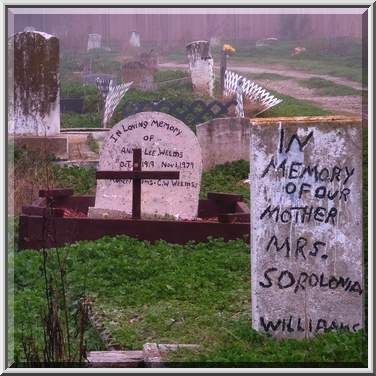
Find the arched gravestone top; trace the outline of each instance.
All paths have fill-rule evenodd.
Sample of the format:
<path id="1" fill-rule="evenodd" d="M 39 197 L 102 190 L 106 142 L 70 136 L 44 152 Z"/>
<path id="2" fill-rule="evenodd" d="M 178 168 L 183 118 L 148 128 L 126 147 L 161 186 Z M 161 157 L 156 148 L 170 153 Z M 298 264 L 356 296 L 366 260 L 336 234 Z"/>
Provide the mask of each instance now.
<path id="1" fill-rule="evenodd" d="M 176 219 L 193 219 L 197 216 L 202 166 L 201 149 L 198 140 L 192 130 L 181 121 L 167 114 L 156 112 L 142 112 L 122 120 L 111 129 L 101 151 L 98 170 L 103 171 L 132 171 L 133 149 L 142 148 L 142 171 L 180 171 L 180 180 L 142 180 L 141 197 L 141 217 L 172 217 Z M 112 180 L 97 180 L 97 186 L 95 208 L 90 208 L 89 217 L 122 217 L 121 213 L 132 214 L 132 183 L 130 179 L 122 179 L 118 181 Z"/>

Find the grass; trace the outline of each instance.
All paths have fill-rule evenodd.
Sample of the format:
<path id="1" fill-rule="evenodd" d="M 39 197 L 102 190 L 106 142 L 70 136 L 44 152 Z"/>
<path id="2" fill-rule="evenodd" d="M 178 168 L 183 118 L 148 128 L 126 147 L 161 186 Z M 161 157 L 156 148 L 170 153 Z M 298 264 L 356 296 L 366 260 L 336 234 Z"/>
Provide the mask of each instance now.
<path id="1" fill-rule="evenodd" d="M 160 82 L 178 79 L 190 76 L 188 71 L 178 70 L 160 70 L 155 73 L 154 78 L 156 82 Z"/>
<path id="2" fill-rule="evenodd" d="M 203 173 L 201 185 L 200 198 L 206 198 L 208 192 L 221 192 L 242 194 L 246 202 L 249 202 L 249 184 L 242 182 L 246 179 L 248 179 L 249 171 L 249 162 L 242 160 L 217 166 L 211 170 Z"/>
<path id="3" fill-rule="evenodd" d="M 249 203 L 249 185 L 242 181 L 248 178 L 249 170 L 249 162 L 245 161 L 237 161 L 217 166 L 213 169 L 203 173 L 202 178 L 200 196 L 202 198 L 206 198 L 208 192 L 229 192 L 242 194 L 245 200 Z M 87 168 L 74 166 L 66 167 L 55 166 L 53 168 L 53 173 L 56 186 L 67 188 L 74 188 L 75 194 L 87 194 L 94 191 L 96 186 L 95 172 L 95 168 Z"/>
<path id="4" fill-rule="evenodd" d="M 158 90 L 146 92 L 134 89 L 130 89 L 125 95 L 116 109 L 109 125 L 110 127 L 116 124 L 124 118 L 124 108 L 127 103 L 132 102 L 138 103 L 165 100 L 169 101 L 174 106 L 179 106 L 183 102 L 185 106 L 188 106 L 196 100 L 202 100 L 208 103 L 214 99 L 198 95 L 193 92 L 190 84 L 186 83 L 172 88 L 162 88 Z M 63 113 L 61 117 L 61 124 L 62 128 L 80 128 L 101 127 L 101 118 L 98 112 L 99 104 L 99 99 L 91 87 L 85 94 L 82 88 L 81 93 L 84 93 L 84 114 L 67 113 Z M 320 116 L 332 114 L 331 112 L 323 109 L 307 101 L 297 99 L 291 96 L 284 95 L 280 93 L 270 91 L 277 97 L 283 99 L 282 103 L 262 114 L 263 117 L 294 116 Z M 166 73 L 161 73 L 160 80 L 179 76 L 178 71 L 160 71 Z M 70 90 L 71 92 L 80 93 L 75 84 L 67 85 L 66 91 Z M 194 129 L 195 122 L 191 119 L 184 119 L 187 125 Z M 211 119 L 211 115 L 207 115 L 203 122 Z M 255 75 L 250 77 L 255 80 Z M 217 90 L 219 85 L 216 85 Z"/>
<path id="5" fill-rule="evenodd" d="M 273 91 L 269 91 L 276 97 L 283 100 L 283 102 L 257 116 L 262 117 L 278 117 L 309 116 L 322 116 L 334 114 L 332 112 L 321 108 L 315 105 L 308 101 L 302 100 L 297 99 L 291 96 L 286 95 Z"/>
<path id="6" fill-rule="evenodd" d="M 102 49 L 97 49 L 86 52 L 82 52 L 82 53 L 70 51 L 65 51 L 60 56 L 60 73 L 63 80 L 69 79 L 73 71 L 82 71 L 85 65 L 88 65 L 91 60 L 91 68 L 93 73 L 106 73 L 110 74 L 114 73 L 117 78 L 121 79 L 121 54 L 117 51 L 106 51 Z"/>
<path id="7" fill-rule="evenodd" d="M 311 89 L 315 89 L 315 93 L 321 96 L 342 96 L 357 95 L 361 95 L 362 91 L 354 89 L 348 86 L 337 84 L 331 81 L 317 77 L 312 77 L 305 80 L 300 80 L 299 83 L 302 87 L 305 87 Z"/>
<path id="8" fill-rule="evenodd" d="M 123 236 L 104 238 L 94 242 L 80 242 L 59 251 L 67 254 L 67 266 L 68 295 L 72 304 L 84 292 L 95 300 L 95 308 L 104 318 L 105 326 L 125 349 L 140 349 L 145 342 L 174 343 L 196 343 L 202 346 L 200 353 L 184 352 L 171 355 L 170 361 L 205 362 L 207 367 L 218 363 L 230 365 L 253 362 L 267 366 L 275 363 L 293 363 L 306 362 L 324 366 L 326 362 L 334 366 L 341 361 L 349 366 L 364 359 L 363 347 L 365 339 L 363 333 L 328 333 L 312 340 L 302 341 L 291 340 L 279 341 L 260 334 L 251 329 L 250 314 L 250 275 L 249 248 L 242 240 L 225 243 L 221 240 L 212 240 L 207 243 L 189 244 L 184 246 L 170 245 L 162 241 L 153 245 Z M 16 254 L 14 259 L 15 269 L 15 322 L 16 356 L 22 360 L 22 350 L 20 346 L 21 331 L 29 334 L 32 330 L 36 338 L 42 334 L 38 325 L 38 313 L 43 306 L 43 282 L 40 275 L 41 253 L 29 251 Z M 88 336 L 88 348 L 97 348 L 98 344 Z M 56 251 L 50 250 L 51 260 L 54 260 Z M 50 265 L 52 272 L 57 266 L 53 261 Z"/>
<path id="9" fill-rule="evenodd" d="M 74 166 L 69 166 L 61 167 L 57 165 L 53 165 L 53 174 L 54 186 L 62 188 L 74 188 L 74 195 L 82 195 L 95 194 L 96 180 L 95 175 L 96 169 L 93 167 L 88 167 L 86 168 Z"/>
<path id="10" fill-rule="evenodd" d="M 154 245 L 123 236 L 109 237 L 93 242 L 80 242 L 59 250 L 60 254 L 67 254 L 67 273 L 70 320 L 74 327 L 76 302 L 83 293 L 95 298 L 95 308 L 104 318 L 105 325 L 125 349 L 140 349 L 145 342 L 176 343 L 197 343 L 201 345 L 200 351 L 180 351 L 169 355 L 168 360 L 173 365 L 231 366 L 257 366 L 264 367 L 287 366 L 311 366 L 315 367 L 336 366 L 366 366 L 366 336 L 364 332 L 352 333 L 343 332 L 323 334 L 305 341 L 287 340 L 279 341 L 258 333 L 252 329 L 250 313 L 250 271 L 249 246 L 242 241 L 224 242 L 218 239 L 203 243 L 178 246 L 160 242 Z M 15 325 L 13 329 L 15 338 L 15 356 L 18 361 L 23 361 L 22 336 L 34 337 L 40 352 L 42 347 L 42 333 L 40 313 L 45 304 L 45 300 L 41 272 L 42 257 L 40 252 L 28 251 L 14 254 L 10 263 L 15 269 L 14 298 Z M 249 199 L 249 186 L 240 182 L 248 177 L 249 162 L 239 161 L 219 166 L 203 174 L 201 193 L 202 198 L 209 191 L 237 192 Z M 54 166 L 54 175 L 59 187 L 72 187 L 77 194 L 92 193 L 95 183 L 95 169 Z M 94 330 L 90 327 L 86 334 L 87 347 L 91 350 L 102 350 L 103 346 Z M 51 250 L 51 274 L 57 274 L 56 250 Z M 363 149 L 365 158 L 367 154 L 367 138 L 365 133 Z M 16 150 L 16 160 L 22 158 L 22 153 Z M 367 163 L 364 159 L 364 175 L 367 171 Z"/>
<path id="11" fill-rule="evenodd" d="M 362 46 L 360 40 L 348 38 L 329 38 L 325 39 L 321 39 L 293 41 L 285 41 L 281 40 L 269 46 L 261 48 L 257 48 L 248 42 L 233 43 L 237 49 L 236 54 L 230 58 L 234 61 L 240 62 L 249 61 L 250 63 L 267 64 L 280 64 L 295 69 L 348 78 L 358 82 L 362 82 Z M 306 52 L 296 56 L 291 56 L 293 49 L 297 46 L 302 46 L 306 48 Z"/>
<path id="12" fill-rule="evenodd" d="M 97 113 L 88 113 L 80 114 L 68 112 L 61 114 L 61 127 L 66 129 L 71 128 L 101 128 L 101 116 Z"/>
<path id="13" fill-rule="evenodd" d="M 99 153 L 100 149 L 99 143 L 98 143 L 96 139 L 94 139 L 93 135 L 90 133 L 87 137 L 87 143 L 91 151 L 95 153 Z"/>

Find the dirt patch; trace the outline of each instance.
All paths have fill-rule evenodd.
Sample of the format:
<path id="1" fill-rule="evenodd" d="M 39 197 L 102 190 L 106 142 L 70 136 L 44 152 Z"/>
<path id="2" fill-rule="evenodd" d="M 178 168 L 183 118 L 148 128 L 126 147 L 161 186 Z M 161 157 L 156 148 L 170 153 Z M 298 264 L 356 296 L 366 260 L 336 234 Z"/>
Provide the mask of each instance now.
<path id="1" fill-rule="evenodd" d="M 345 115 L 351 115 L 362 116 L 362 95 L 350 96 L 320 96 L 316 94 L 315 89 L 304 88 L 294 79 L 293 79 L 279 81 L 271 80 L 257 80 L 256 82 L 262 86 L 271 90 L 274 90 L 284 94 L 292 96 L 299 99 L 309 101 L 336 114 Z"/>

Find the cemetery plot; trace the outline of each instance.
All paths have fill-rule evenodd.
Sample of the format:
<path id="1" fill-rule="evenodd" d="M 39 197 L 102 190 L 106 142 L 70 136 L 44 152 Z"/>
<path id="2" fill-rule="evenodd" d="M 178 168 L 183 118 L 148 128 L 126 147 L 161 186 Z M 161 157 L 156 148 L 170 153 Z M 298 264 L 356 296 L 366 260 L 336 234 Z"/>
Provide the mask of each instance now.
<path id="1" fill-rule="evenodd" d="M 266 126 L 253 124 L 251 129 L 251 210 L 252 292 L 252 313 L 253 327 L 278 337 L 303 338 L 328 330 L 347 329 L 354 332 L 363 327 L 363 316 L 362 216 L 361 131 L 360 122 L 318 123 L 303 126 L 298 123 L 286 123 L 282 122 Z"/>
<path id="2" fill-rule="evenodd" d="M 58 190 L 59 197 L 50 201 L 46 198 L 35 200 L 32 205 L 24 206 L 20 215 L 19 234 L 19 249 L 38 249 L 59 247 L 82 240 L 95 240 L 107 236 L 113 236 L 125 234 L 135 238 L 156 242 L 160 240 L 176 244 L 184 244 L 191 241 L 204 242 L 211 238 L 221 238 L 226 241 L 237 239 L 249 240 L 249 210 L 241 195 L 209 193 L 207 199 L 200 199 L 198 203 L 198 214 L 194 220 L 174 220 L 167 218 L 134 220 L 129 216 L 121 217 L 117 213 L 102 210 L 99 218 L 91 218 L 86 215 L 95 202 L 95 197 L 89 196 L 72 196 L 69 192 Z M 53 189 L 50 194 L 57 195 Z"/>
<path id="3" fill-rule="evenodd" d="M 161 239 L 174 243 L 185 243 L 191 240 L 206 241 L 209 236 L 221 237 L 227 240 L 239 238 L 248 239 L 249 212 L 240 195 L 217 193 L 208 193 L 208 200 L 199 200 L 202 166 L 201 150 L 196 136 L 184 123 L 166 114 L 155 112 L 144 112 L 125 119 L 110 130 L 102 148 L 97 175 L 97 188 L 95 202 L 93 197 L 72 197 L 73 192 L 65 190 L 50 190 L 41 194 L 45 199 L 23 209 L 20 227 L 20 248 L 39 248 L 57 246 L 83 239 L 97 239 L 105 235 L 127 234 L 139 238 L 154 241 Z"/>

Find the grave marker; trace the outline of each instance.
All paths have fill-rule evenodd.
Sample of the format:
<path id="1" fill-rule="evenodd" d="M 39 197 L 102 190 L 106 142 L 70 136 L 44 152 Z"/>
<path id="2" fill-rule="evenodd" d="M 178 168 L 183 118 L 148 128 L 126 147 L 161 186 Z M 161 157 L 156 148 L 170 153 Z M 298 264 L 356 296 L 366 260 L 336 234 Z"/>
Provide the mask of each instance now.
<path id="1" fill-rule="evenodd" d="M 112 80 L 116 85 L 117 81 L 116 76 L 111 74 L 95 73 L 83 73 L 82 76 L 82 83 L 85 85 L 97 85 L 97 79 L 99 78 L 100 80 L 107 81 L 109 87 L 109 82 Z"/>
<path id="2" fill-rule="evenodd" d="M 179 171 L 142 171 L 142 149 L 133 149 L 133 171 L 97 171 L 96 176 L 97 179 L 132 179 L 132 219 L 141 219 L 141 183 L 142 179 L 158 179 L 156 180 L 165 179 L 179 179 Z"/>
<path id="3" fill-rule="evenodd" d="M 15 34 L 13 46 L 14 50 L 14 85 L 13 106 L 10 104 L 10 110 L 9 132 L 18 135 L 49 136 L 60 134 L 60 110 L 59 87 L 59 40 L 55 36 L 38 31 L 26 31 Z"/>
<path id="4" fill-rule="evenodd" d="M 210 53 L 210 45 L 208 41 L 195 41 L 190 43 L 186 46 L 186 50 L 189 63 L 189 67 L 191 72 L 192 83 L 194 91 L 198 92 L 205 95 L 213 96 L 214 84 L 214 64 L 213 59 Z"/>
<path id="5" fill-rule="evenodd" d="M 134 31 L 131 32 L 131 38 L 130 36 L 129 42 L 131 46 L 137 48 L 141 47 L 140 36 L 140 34 L 138 32 Z"/>
<path id="6" fill-rule="evenodd" d="M 101 43 L 102 37 L 100 34 L 92 33 L 94 34 L 89 34 L 88 36 L 87 51 L 94 49 L 100 49 L 101 47 Z"/>
<path id="7" fill-rule="evenodd" d="M 150 91 L 155 90 L 157 86 L 154 81 L 154 75 L 158 68 L 158 55 L 152 50 L 147 53 L 141 53 L 137 59 L 132 59 L 125 62 L 122 68 L 123 76 L 124 81 L 132 81 L 134 87 L 143 91 Z"/>
<path id="8" fill-rule="evenodd" d="M 280 122 L 266 126 L 254 123 L 251 128 L 250 156 L 251 166 L 251 241 L 252 263 L 252 316 L 254 328 L 282 338 L 304 338 L 329 330 L 344 328 L 355 332 L 363 326 L 362 306 L 364 295 L 362 278 L 362 180 L 361 127 L 360 122 L 343 121 L 342 123 L 284 124 Z"/>
<path id="9" fill-rule="evenodd" d="M 141 212 L 141 218 L 156 217 L 164 217 L 174 219 L 193 219 L 197 216 L 202 166 L 201 150 L 197 139 L 192 130 L 179 120 L 167 114 L 156 112 L 142 112 L 124 119 L 111 129 L 101 151 L 98 170 L 109 171 L 133 171 L 133 149 L 142 149 L 142 171 L 179 172 L 179 179 L 174 180 L 166 179 L 157 180 L 151 179 L 142 179 Z M 132 212 L 132 179 L 118 179 L 116 180 L 98 180 L 97 185 L 95 207 L 89 208 L 89 216 L 97 218 L 129 218 Z"/>

